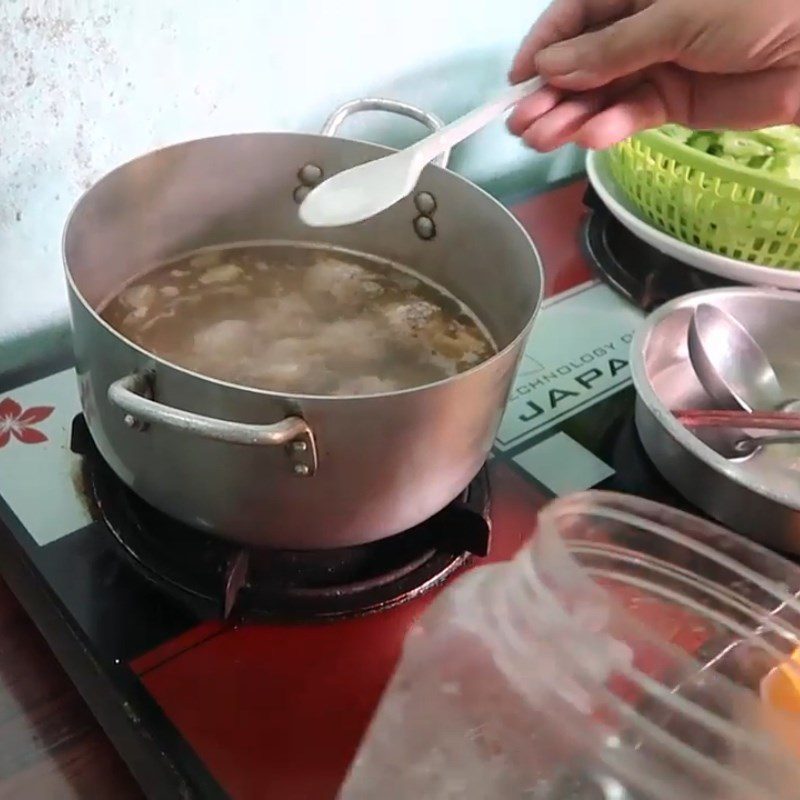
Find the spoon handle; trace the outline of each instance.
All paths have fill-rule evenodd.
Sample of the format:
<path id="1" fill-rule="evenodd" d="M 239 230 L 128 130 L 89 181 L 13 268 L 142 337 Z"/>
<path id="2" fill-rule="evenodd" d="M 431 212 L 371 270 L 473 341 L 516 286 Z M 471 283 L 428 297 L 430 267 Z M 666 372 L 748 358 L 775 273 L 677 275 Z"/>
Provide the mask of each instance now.
<path id="1" fill-rule="evenodd" d="M 781 444 L 796 444 L 800 443 L 800 433 L 785 432 L 767 436 L 750 437 L 744 438 L 735 443 L 734 448 L 735 452 L 741 455 L 750 455 L 758 449 L 764 447 Z"/>
<path id="2" fill-rule="evenodd" d="M 788 432 L 800 432 L 800 413 L 782 411 L 774 412 L 753 412 L 721 410 L 683 410 L 675 412 L 675 416 L 687 429 L 710 428 L 732 428 L 752 430 L 762 430 Z"/>
<path id="3" fill-rule="evenodd" d="M 521 100 L 539 89 L 544 83 L 543 79 L 537 76 L 524 82 L 507 88 L 491 100 L 450 123 L 437 132 L 425 138 L 412 147 L 423 162 L 428 163 L 442 152 L 451 148 L 484 127 L 505 111 L 515 105 Z"/>

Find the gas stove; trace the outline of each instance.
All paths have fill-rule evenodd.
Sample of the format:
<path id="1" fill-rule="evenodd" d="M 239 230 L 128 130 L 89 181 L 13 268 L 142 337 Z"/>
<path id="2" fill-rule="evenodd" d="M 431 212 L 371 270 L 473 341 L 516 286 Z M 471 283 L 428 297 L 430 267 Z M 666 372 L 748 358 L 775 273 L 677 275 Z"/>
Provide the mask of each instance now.
<path id="1" fill-rule="evenodd" d="M 82 457 L 81 472 L 85 497 L 132 565 L 150 581 L 204 615 L 233 619 L 312 620 L 351 616 L 383 610 L 416 597 L 440 583 L 464 564 L 470 555 L 488 555 L 490 538 L 488 474 L 484 468 L 463 492 L 443 510 L 411 530 L 364 545 L 313 551 L 246 547 L 197 531 L 172 519 L 145 503 L 118 478 L 95 449 L 83 415 L 78 415 L 72 424 L 71 451 Z"/>
<path id="2" fill-rule="evenodd" d="M 629 492 L 676 505 L 684 504 L 649 463 L 636 434 L 627 354 L 633 332 L 646 311 L 673 295 L 708 286 L 706 275 L 679 272 L 620 230 L 596 202 L 579 181 L 528 199 L 512 208 L 539 247 L 545 265 L 547 298 L 524 356 L 493 453 L 484 470 L 450 506 L 417 528 L 371 545 L 324 552 L 248 550 L 192 531 L 160 515 L 127 490 L 97 455 L 80 414 L 80 391 L 73 369 L 35 376 L 23 385 L 0 387 L 0 483 L 0 569 L 148 794 L 153 797 L 334 798 L 397 659 L 406 631 L 450 577 L 475 565 L 509 558 L 534 531 L 538 509 L 552 497 L 593 487 Z"/>

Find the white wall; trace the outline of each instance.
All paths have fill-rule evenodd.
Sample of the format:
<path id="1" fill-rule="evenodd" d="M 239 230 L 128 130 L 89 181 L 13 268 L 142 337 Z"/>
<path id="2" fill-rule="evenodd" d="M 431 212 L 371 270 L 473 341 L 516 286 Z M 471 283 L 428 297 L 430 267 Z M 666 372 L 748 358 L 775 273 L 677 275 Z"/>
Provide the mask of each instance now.
<path id="1" fill-rule="evenodd" d="M 59 250 L 62 221 L 79 194 L 106 171 L 121 162 L 165 143 L 222 132 L 274 129 L 315 130 L 333 106 L 357 96 L 380 95 L 408 100 L 451 119 L 502 85 L 514 47 L 546 3 L 539 0 L 225 0 L 0 0 L 0 344 L 0 374 L 65 339 L 66 311 Z M 521 148 L 499 123 L 460 148 L 451 166 L 483 184 L 535 167 L 539 178 L 558 177 L 575 168 L 574 153 L 544 161 Z M 378 118 L 349 123 L 348 134 L 400 144 L 419 134 L 413 124 Z"/>

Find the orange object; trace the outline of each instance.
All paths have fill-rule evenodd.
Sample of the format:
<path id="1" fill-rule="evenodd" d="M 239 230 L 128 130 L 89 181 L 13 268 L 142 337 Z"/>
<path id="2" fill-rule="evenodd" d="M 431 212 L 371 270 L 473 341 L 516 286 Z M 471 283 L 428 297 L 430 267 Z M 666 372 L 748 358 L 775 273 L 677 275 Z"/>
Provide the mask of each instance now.
<path id="1" fill-rule="evenodd" d="M 763 723 L 768 731 L 790 752 L 800 757 L 800 648 L 797 648 L 788 660 L 770 670 L 760 683 L 760 695 L 763 702 L 764 712 Z"/>
<path id="2" fill-rule="evenodd" d="M 772 669 L 761 681 L 760 690 L 762 700 L 774 709 L 784 712 L 800 714 L 800 648 L 796 648 L 788 661 Z"/>

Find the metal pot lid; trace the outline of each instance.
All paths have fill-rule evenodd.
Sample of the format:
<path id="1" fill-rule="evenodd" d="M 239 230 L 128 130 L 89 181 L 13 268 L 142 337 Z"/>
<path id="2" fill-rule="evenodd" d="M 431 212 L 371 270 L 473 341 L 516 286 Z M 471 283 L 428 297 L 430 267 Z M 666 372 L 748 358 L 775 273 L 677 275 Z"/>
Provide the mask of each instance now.
<path id="1" fill-rule="evenodd" d="M 734 287 L 708 290 L 683 296 L 664 305 L 649 317 L 638 331 L 632 343 L 630 362 L 633 380 L 639 399 L 668 436 L 689 456 L 701 461 L 722 479 L 790 509 L 800 510 L 800 444 L 775 444 L 760 449 L 747 458 L 728 458 L 732 437 L 742 435 L 726 431 L 688 431 L 673 415 L 678 410 L 715 408 L 715 404 L 702 388 L 689 359 L 687 332 L 693 309 L 703 302 L 723 308 L 736 318 L 760 344 L 773 365 L 789 398 L 800 395 L 800 293 L 769 288 Z M 712 488 L 699 486 L 689 499 L 703 508 L 703 492 Z"/>

